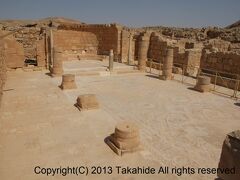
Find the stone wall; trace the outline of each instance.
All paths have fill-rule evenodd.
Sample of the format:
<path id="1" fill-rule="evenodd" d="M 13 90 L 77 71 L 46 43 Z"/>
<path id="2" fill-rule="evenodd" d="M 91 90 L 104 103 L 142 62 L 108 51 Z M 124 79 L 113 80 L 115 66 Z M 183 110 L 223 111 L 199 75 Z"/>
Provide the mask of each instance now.
<path id="1" fill-rule="evenodd" d="M 240 54 L 238 54 L 231 52 L 210 52 L 206 50 L 203 50 L 203 54 L 202 54 L 200 67 L 206 69 L 225 72 L 227 73 L 240 74 Z"/>
<path id="2" fill-rule="evenodd" d="M 12 35 L 5 37 L 4 40 L 7 47 L 6 48 L 6 58 L 10 58 L 7 61 L 7 65 L 10 69 L 11 68 L 23 67 L 25 58 L 26 59 L 30 59 L 37 60 L 39 66 L 44 67 L 45 65 L 46 60 L 45 43 L 45 29 L 43 28 L 32 26 L 29 27 L 25 25 L 26 26 L 20 27 L 21 26 L 17 27 L 8 28 L 9 31 L 4 31 L 6 35 L 6 33 L 12 34 Z"/>
<path id="3" fill-rule="evenodd" d="M 236 82 L 237 84 L 236 78 L 239 78 L 240 72 L 240 54 L 237 54 L 233 52 L 211 52 L 208 50 L 204 49 L 202 54 L 200 66 L 202 72 L 209 74 L 213 74 L 209 76 L 211 76 L 211 83 L 215 83 L 218 85 L 233 89 L 237 88 L 236 87 Z M 216 70 L 218 73 L 218 77 L 215 76 Z M 238 90 L 240 90 L 240 86 L 238 86 Z M 234 79 L 235 80 L 230 80 L 230 79 Z"/>
<path id="4" fill-rule="evenodd" d="M 121 35 L 121 27 L 115 24 L 111 24 L 93 25 L 84 25 L 76 24 L 74 25 L 61 25 L 57 28 L 60 30 L 71 30 L 76 31 L 89 32 L 95 34 L 97 38 L 98 42 L 98 52 L 96 52 L 100 55 L 109 55 L 109 50 L 112 49 L 113 49 L 115 57 L 120 57 L 121 50 L 119 46 L 120 42 L 119 36 Z"/>
<path id="5" fill-rule="evenodd" d="M 233 43 L 235 44 L 230 44 L 229 47 L 229 51 L 230 51 L 240 54 L 240 43 Z"/>
<path id="6" fill-rule="evenodd" d="M 205 48 L 209 49 L 213 51 L 219 51 L 224 52 L 229 50 L 231 42 L 230 44 L 230 42 L 219 39 L 212 39 L 205 42 Z"/>
<path id="7" fill-rule="evenodd" d="M 61 49 L 63 50 L 63 54 L 64 60 L 72 60 L 77 58 L 78 57 L 86 55 L 97 55 L 99 48 L 99 43 L 97 38 L 95 34 L 90 32 L 75 31 L 69 30 L 57 30 L 53 31 L 53 44 L 54 48 Z"/>
<path id="8" fill-rule="evenodd" d="M 21 43 L 24 49 L 24 53 L 25 59 L 36 59 L 37 51 L 36 52 L 36 47 L 38 40 L 39 40 L 43 39 L 43 35 L 41 33 L 41 29 L 36 27 L 26 27 L 22 29 L 22 30 L 15 33 L 13 35 L 18 42 Z"/>
<path id="9" fill-rule="evenodd" d="M 156 62 L 163 62 L 163 59 L 166 53 L 166 50 L 168 45 L 166 41 L 161 41 L 159 37 L 153 35 L 152 37 L 151 35 L 150 42 L 148 56 L 148 57 L 152 59 Z"/>
<path id="10" fill-rule="evenodd" d="M 158 62 L 163 62 L 163 60 L 165 56 L 167 47 L 172 47 L 174 51 L 174 57 L 173 55 L 174 61 L 174 65 L 179 67 L 188 66 L 187 71 L 191 72 L 193 68 L 194 70 L 194 67 L 198 67 L 200 66 L 201 52 L 199 49 L 195 49 L 194 46 L 196 44 L 187 42 L 186 44 L 181 41 L 180 42 L 176 41 L 168 42 L 170 41 L 164 40 L 159 36 L 154 33 L 153 33 L 150 40 L 150 44 L 149 48 L 148 57 L 149 58 L 153 59 L 153 61 Z M 186 49 L 183 48 L 183 43 L 184 45 Z"/>
<path id="11" fill-rule="evenodd" d="M 192 42 L 186 42 L 185 45 L 185 49 L 193 49 L 194 47 L 194 43 Z"/>
<path id="12" fill-rule="evenodd" d="M 37 54 L 36 56 L 37 62 L 39 67 L 47 67 L 46 64 L 46 60 L 47 56 L 46 58 L 47 51 L 46 53 L 45 39 L 40 39 L 42 40 L 37 41 L 36 46 L 36 50 Z"/>
<path id="13" fill-rule="evenodd" d="M 201 51 L 203 47 L 203 44 L 198 42 L 193 42 L 186 39 L 173 39 L 171 40 L 167 39 L 160 34 L 159 34 L 155 32 L 151 34 L 150 45 L 148 56 L 148 57 L 152 59 L 156 62 L 163 62 L 164 57 L 166 52 L 166 49 L 169 47 L 173 48 L 174 53 L 173 58 L 174 58 L 173 62 L 175 67 L 179 67 L 184 70 L 184 74 L 187 75 L 193 75 L 195 76 L 197 74 L 198 68 L 200 65 L 201 55 Z"/>
<path id="14" fill-rule="evenodd" d="M 96 35 L 92 33 L 88 32 L 75 31 L 69 30 L 70 31 L 62 30 L 56 30 L 58 31 L 53 31 L 53 39 L 54 47 L 60 48 L 65 50 L 68 51 L 77 51 L 81 53 L 96 54 L 97 54 L 98 48 L 98 41 Z"/>
<path id="15" fill-rule="evenodd" d="M 134 37 L 133 32 L 128 31 L 123 29 L 121 32 L 120 45 L 121 52 L 120 50 L 121 58 L 121 62 L 125 63 L 128 62 L 129 54 L 130 52 L 130 59 L 133 60 L 134 60 L 135 45 L 135 41 Z M 130 44 L 131 42 L 131 48 L 130 48 L 131 50 L 129 51 Z"/>
<path id="16" fill-rule="evenodd" d="M 190 67 L 200 67 L 200 63 L 202 52 L 198 49 L 187 49 L 189 50 L 185 50 L 185 64 Z"/>
<path id="17" fill-rule="evenodd" d="M 8 35 L 3 39 L 4 47 L 4 52 L 6 60 L 6 66 L 9 68 L 14 68 L 23 67 L 24 65 L 25 56 L 24 55 L 24 49 L 22 44 L 16 41 L 16 39 L 12 36 L 14 35 Z M 2 33 L 5 34 L 9 32 L 7 32 Z"/>
<path id="18" fill-rule="evenodd" d="M 184 52 L 180 52 L 178 47 L 177 47 L 175 48 L 174 49 L 174 63 L 175 65 L 180 67 L 184 64 L 186 63 L 186 59 L 184 58 L 186 58 L 185 54 L 185 50 Z"/>
<path id="19" fill-rule="evenodd" d="M 185 62 L 184 64 L 186 65 L 184 71 L 184 73 L 185 75 L 196 76 L 198 72 L 200 65 L 201 58 L 202 52 L 198 49 L 187 49 L 184 54 L 185 56 Z"/>

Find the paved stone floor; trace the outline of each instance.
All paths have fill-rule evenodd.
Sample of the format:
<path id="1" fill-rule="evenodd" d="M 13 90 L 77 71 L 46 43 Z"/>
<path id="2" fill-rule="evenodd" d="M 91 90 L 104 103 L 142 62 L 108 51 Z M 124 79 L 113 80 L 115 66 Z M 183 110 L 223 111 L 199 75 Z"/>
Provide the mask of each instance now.
<path id="1" fill-rule="evenodd" d="M 75 71 L 106 71 L 109 65 L 109 61 L 105 61 L 91 60 L 82 60 L 76 61 L 78 60 L 72 60 L 74 61 L 64 62 L 63 64 L 64 70 L 68 72 Z M 121 69 L 126 69 L 130 70 L 133 69 L 133 66 L 129 66 L 125 64 L 116 62 L 114 62 L 113 65 L 114 69 L 120 70 Z"/>
<path id="2" fill-rule="evenodd" d="M 9 72 L 7 82 L 4 88 L 3 100 L 0 110 L 0 179 L 7 180 L 64 179 L 170 179 L 187 179 L 204 180 L 215 179 L 214 175 L 149 175 L 140 176 L 134 175 L 118 175 L 115 170 L 112 175 L 103 175 L 77 176 L 73 175 L 63 176 L 34 175 L 34 166 L 48 167 L 85 166 L 110 166 L 114 167 L 118 165 L 134 167 L 141 166 L 149 166 L 157 168 L 161 166 L 178 167 L 217 167 L 220 155 L 222 143 L 227 133 L 240 128 L 240 107 L 235 105 L 236 101 L 209 93 L 204 94 L 191 90 L 187 86 L 175 81 L 162 81 L 147 74 L 138 74 L 124 75 L 75 77 L 78 88 L 74 90 L 62 91 L 58 86 L 61 82 L 61 78 L 51 78 L 43 72 Z M 104 138 L 114 131 L 115 124 L 123 120 L 131 120 L 136 122 L 140 128 L 143 150 L 133 154 L 127 154 L 122 157 L 116 156 L 104 142 Z M 95 93 L 102 108 L 95 110 L 81 112 L 74 106 L 77 96 L 86 93 Z"/>

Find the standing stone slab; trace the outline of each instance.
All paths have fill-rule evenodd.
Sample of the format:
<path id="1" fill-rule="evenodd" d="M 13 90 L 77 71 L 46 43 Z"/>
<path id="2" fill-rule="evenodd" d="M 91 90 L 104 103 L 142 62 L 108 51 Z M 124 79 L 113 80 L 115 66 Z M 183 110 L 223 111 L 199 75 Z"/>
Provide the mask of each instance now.
<path id="1" fill-rule="evenodd" d="M 224 169 L 228 168 L 233 170 L 230 171 L 235 174 L 218 173 L 218 177 L 219 177 L 225 180 L 239 180 L 240 178 L 240 130 L 239 130 L 231 132 L 227 135 L 225 140 L 223 143 L 221 155 L 219 164 L 219 168 Z M 235 173 L 234 171 L 235 168 Z"/>

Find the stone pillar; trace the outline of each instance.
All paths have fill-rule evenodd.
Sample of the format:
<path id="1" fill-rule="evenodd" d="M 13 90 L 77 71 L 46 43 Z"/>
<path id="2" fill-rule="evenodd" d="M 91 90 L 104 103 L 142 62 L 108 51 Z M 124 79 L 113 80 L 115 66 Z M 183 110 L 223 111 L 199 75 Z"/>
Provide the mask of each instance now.
<path id="1" fill-rule="evenodd" d="M 161 74 L 160 79 L 165 80 L 170 80 L 172 79 L 172 75 L 173 59 L 173 50 L 172 48 L 170 49 L 171 48 L 167 49 L 167 51 L 163 61 L 163 65 L 162 76 Z"/>
<path id="2" fill-rule="evenodd" d="M 134 59 L 132 59 L 132 52 L 133 54 L 132 50 L 133 42 L 132 44 L 133 38 L 132 40 L 133 37 L 131 33 L 130 32 L 129 41 L 128 58 L 128 65 L 134 65 Z"/>
<path id="3" fill-rule="evenodd" d="M 50 64 L 52 65 L 53 63 L 53 58 L 54 54 L 53 50 L 54 52 L 53 43 L 53 35 L 51 27 L 50 29 L 50 34 L 49 32 L 50 40 L 50 62 L 51 60 Z"/>
<path id="4" fill-rule="evenodd" d="M 121 156 L 122 155 L 125 153 L 130 152 L 132 153 L 133 152 L 140 150 L 140 135 L 138 126 L 135 123 L 127 121 L 123 121 L 116 125 L 115 130 L 115 132 L 106 138 L 106 142 L 109 146 L 116 154 Z"/>
<path id="5" fill-rule="evenodd" d="M 109 71 L 112 72 L 113 70 L 113 60 L 114 58 L 113 49 L 111 49 L 109 55 Z"/>
<path id="6" fill-rule="evenodd" d="M 133 36 L 132 43 L 132 57 L 131 55 L 132 59 L 132 65 L 135 65 L 135 48 L 136 40 Z"/>
<path id="7" fill-rule="evenodd" d="M 62 57 L 62 53 L 61 49 L 57 48 L 52 49 L 54 50 L 53 57 L 53 62 L 52 75 L 55 76 L 61 76 L 63 73 Z"/>
<path id="8" fill-rule="evenodd" d="M 120 56 L 120 61 L 121 63 L 125 62 L 125 59 L 123 54 L 124 54 L 123 46 L 124 48 L 125 46 L 125 44 L 123 38 L 124 40 L 124 32 L 122 29 L 121 34 L 121 43 Z"/>
<path id="9" fill-rule="evenodd" d="M 149 37 L 145 35 L 141 37 L 139 42 L 138 57 L 138 69 L 143 72 L 145 72 L 146 66 L 147 56 L 149 44 Z"/>
<path id="10" fill-rule="evenodd" d="M 49 69 L 50 68 L 49 59 L 49 49 L 48 40 L 48 36 L 46 31 L 45 29 L 44 38 L 44 44 L 45 50 L 46 64 L 45 65 L 46 69 Z"/>
<path id="11" fill-rule="evenodd" d="M 185 51 L 185 63 L 187 67 L 185 73 L 185 75 L 196 76 L 198 69 L 199 65 L 200 67 L 201 52 L 197 50 L 189 49 Z"/>
<path id="12" fill-rule="evenodd" d="M 211 78 L 207 76 L 198 76 L 197 78 L 197 82 L 195 87 L 194 88 L 199 91 L 202 92 L 207 92 L 211 91 Z"/>
<path id="13" fill-rule="evenodd" d="M 62 82 L 60 87 L 64 90 L 69 89 L 76 89 L 77 87 L 75 81 L 75 75 L 73 74 L 64 74 L 62 77 Z"/>

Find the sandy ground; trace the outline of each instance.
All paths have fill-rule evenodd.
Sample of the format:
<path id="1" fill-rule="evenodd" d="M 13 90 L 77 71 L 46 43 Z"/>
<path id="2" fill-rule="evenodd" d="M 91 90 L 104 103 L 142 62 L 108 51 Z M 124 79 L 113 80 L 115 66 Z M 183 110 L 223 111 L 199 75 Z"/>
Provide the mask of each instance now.
<path id="1" fill-rule="evenodd" d="M 64 62 L 63 65 L 64 73 L 69 73 L 77 75 L 79 75 L 79 73 L 90 72 L 99 72 L 102 74 L 106 74 L 108 69 L 109 63 L 109 61 L 105 61 L 87 60 L 82 60 L 78 61 L 76 60 L 72 60 L 74 61 Z M 113 61 L 113 65 L 115 72 L 123 70 L 133 70 L 135 66 L 130 66 L 122 63 L 114 62 Z"/>
<path id="2" fill-rule="evenodd" d="M 62 91 L 58 86 L 61 82 L 61 78 L 51 78 L 43 72 L 9 72 L 7 82 L 4 90 L 3 101 L 0 110 L 0 179 L 9 180 L 62 179 L 164 179 L 168 180 L 175 179 L 185 179 L 204 180 L 214 179 L 217 175 L 184 175 L 180 176 L 159 174 L 155 175 L 118 175 L 115 166 L 146 167 L 150 166 L 157 169 L 161 166 L 178 167 L 190 167 L 194 168 L 205 167 L 218 167 L 222 143 L 227 133 L 240 128 L 240 107 L 235 105 L 234 100 L 209 93 L 203 94 L 192 90 L 187 86 L 175 81 L 162 81 L 147 74 L 138 74 L 124 75 L 76 77 L 78 89 L 74 90 Z M 137 123 L 141 132 L 142 151 L 118 157 L 104 142 L 104 138 L 113 132 L 116 123 L 124 120 L 131 120 Z M 55 176 L 38 175 L 34 173 L 34 166 L 48 167 L 87 166 L 111 166 L 114 170 L 111 175 L 99 175 L 77 176 L 73 175 L 63 176 L 59 175 Z M 77 96 L 85 93 L 95 93 L 102 108 L 95 110 L 81 112 L 74 106 Z"/>
<path id="3" fill-rule="evenodd" d="M 64 62 L 63 63 L 64 70 L 74 70 L 72 71 L 77 70 L 105 70 L 107 69 L 109 65 L 109 61 L 105 61 L 87 60 L 82 60 L 76 61 L 78 60 L 72 60 L 74 61 Z M 133 67 L 134 66 L 129 66 L 122 63 L 114 62 L 113 63 L 114 68 L 119 69 L 123 69 L 121 68 L 128 69 L 132 69 Z"/>

